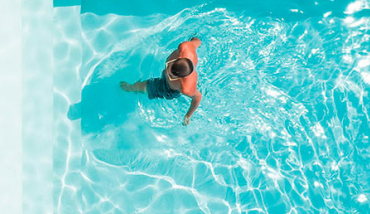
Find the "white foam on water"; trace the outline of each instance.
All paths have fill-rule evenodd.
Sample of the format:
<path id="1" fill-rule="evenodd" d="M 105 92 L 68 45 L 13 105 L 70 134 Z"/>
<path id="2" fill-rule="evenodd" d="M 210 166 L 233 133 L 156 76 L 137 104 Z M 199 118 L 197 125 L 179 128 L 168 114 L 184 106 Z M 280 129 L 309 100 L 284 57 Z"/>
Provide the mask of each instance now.
<path id="1" fill-rule="evenodd" d="M 361 76 L 364 82 L 370 85 L 370 72 L 361 72 Z"/>
<path id="2" fill-rule="evenodd" d="M 336 171 L 340 170 L 339 169 L 339 164 L 337 162 L 333 161 L 333 163 L 331 165 L 331 170 Z"/>
<path id="3" fill-rule="evenodd" d="M 365 57 L 367 58 L 364 58 L 358 61 L 357 68 L 359 69 L 368 67 L 369 71 L 370 69 L 370 57 Z"/>
<path id="4" fill-rule="evenodd" d="M 315 135 L 315 136 L 320 137 L 325 139 L 326 138 L 324 129 L 321 125 L 320 123 L 316 123 L 316 125 L 315 126 L 311 128 Z"/>
<path id="5" fill-rule="evenodd" d="M 325 18 L 326 18 L 332 14 L 332 12 L 330 11 L 328 12 L 327 12 L 322 16 Z"/>
<path id="6" fill-rule="evenodd" d="M 323 186 L 320 182 L 316 181 L 314 182 L 314 186 L 318 188 L 318 187 L 323 188 Z"/>
<path id="7" fill-rule="evenodd" d="M 268 89 L 267 88 L 266 93 L 271 96 L 276 98 L 281 95 L 278 91 L 272 89 Z"/>
<path id="8" fill-rule="evenodd" d="M 358 0 L 357 1 L 350 3 L 347 7 L 344 13 L 347 14 L 354 14 L 354 13 L 359 11 L 363 9 L 365 6 L 364 2 L 366 1 Z"/>
<path id="9" fill-rule="evenodd" d="M 365 194 L 360 194 L 357 199 L 357 201 L 361 202 L 359 203 L 363 203 L 369 200 L 367 198 L 365 195 Z"/>

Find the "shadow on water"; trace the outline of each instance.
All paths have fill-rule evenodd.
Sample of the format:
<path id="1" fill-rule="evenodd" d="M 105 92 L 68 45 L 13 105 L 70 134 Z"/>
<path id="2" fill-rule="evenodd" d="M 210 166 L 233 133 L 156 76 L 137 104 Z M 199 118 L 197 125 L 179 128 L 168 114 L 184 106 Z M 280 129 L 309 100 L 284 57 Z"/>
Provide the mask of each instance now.
<path id="1" fill-rule="evenodd" d="M 121 165 L 128 162 L 123 160 L 123 155 L 126 160 L 132 158 L 146 148 L 150 148 L 154 147 L 153 143 L 155 138 L 155 134 L 152 127 L 146 122 L 141 117 L 138 110 L 138 100 L 146 96 L 142 94 L 128 93 L 123 91 L 120 87 L 120 81 L 124 81 L 132 83 L 143 77 L 141 70 L 149 70 L 153 62 L 153 57 L 145 57 L 144 59 L 134 51 L 130 52 L 116 52 L 106 59 L 96 67 L 90 79 L 90 83 L 83 88 L 81 94 L 81 101 L 70 106 L 67 116 L 71 120 L 81 119 L 81 130 L 84 148 L 92 151 L 96 158 L 107 163 L 115 165 Z"/>
<path id="2" fill-rule="evenodd" d="M 154 148 L 155 137 L 151 127 L 146 123 L 140 120 L 140 116 L 137 113 L 137 100 L 139 95 L 132 93 L 125 93 L 119 86 L 119 80 L 121 80 L 115 76 L 100 82 L 95 82 L 83 88 L 81 98 L 81 102 L 71 105 L 68 114 L 68 118 L 72 120 L 81 119 L 81 129 L 83 137 L 83 145 L 84 149 L 89 150 L 94 157 L 98 160 L 111 165 L 123 166 L 136 158 L 144 150 Z"/>
<path id="3" fill-rule="evenodd" d="M 83 134 L 98 133 L 102 131 L 107 125 L 115 125 L 117 126 L 123 122 L 127 116 L 135 110 L 135 94 L 124 93 L 119 86 L 119 81 L 113 79 L 93 83 L 84 87 L 82 91 L 81 102 L 71 105 L 68 114 L 68 118 L 72 120 L 81 119 L 81 127 Z"/>
<path id="4" fill-rule="evenodd" d="M 263 1 L 245 0 L 247 1 L 238 0 L 234 1 L 220 0 L 201 0 L 203 1 L 195 0 L 181 1 L 163 0 L 159 3 L 149 3 L 145 0 L 141 0 L 123 4 L 121 0 L 115 0 L 99 1 L 95 0 L 91 1 L 82 0 L 81 9 L 81 13 L 86 13 L 91 12 L 100 15 L 105 15 L 111 13 L 121 15 L 146 16 L 160 13 L 161 14 L 173 15 L 186 8 L 192 8 L 203 4 L 205 8 L 226 8 L 226 10 L 244 14 L 242 15 L 258 18 L 269 17 L 281 19 L 288 21 L 296 21 L 303 20 L 314 17 L 320 17 L 327 12 L 332 11 L 332 16 L 342 17 L 346 14 L 343 13 L 351 0 L 323 1 L 324 0 L 310 1 L 287 0 L 279 1 L 269 0 Z"/>
<path id="5" fill-rule="evenodd" d="M 105 131 L 106 127 L 109 126 L 117 127 L 123 124 L 135 110 L 137 107 L 138 94 L 124 92 L 120 87 L 120 81 L 132 82 L 133 80 L 138 78 L 140 72 L 135 67 L 140 60 L 140 56 L 135 54 L 131 55 L 126 52 L 117 52 L 106 59 L 96 67 L 87 84 L 82 90 L 81 95 L 81 102 L 71 105 L 68 114 L 68 118 L 72 120 L 81 119 L 81 127 L 83 135 L 98 135 Z"/>

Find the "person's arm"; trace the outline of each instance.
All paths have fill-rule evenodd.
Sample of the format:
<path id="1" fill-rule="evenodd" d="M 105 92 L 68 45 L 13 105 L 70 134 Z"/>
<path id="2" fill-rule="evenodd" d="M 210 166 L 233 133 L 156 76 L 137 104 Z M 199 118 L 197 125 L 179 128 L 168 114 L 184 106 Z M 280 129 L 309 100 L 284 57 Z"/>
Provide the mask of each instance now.
<path id="1" fill-rule="evenodd" d="M 174 59 L 179 58 L 179 54 L 181 50 L 181 49 L 185 49 L 190 46 L 187 45 L 192 45 L 196 50 L 201 44 L 201 42 L 199 38 L 195 37 L 193 37 L 190 41 L 186 41 L 179 44 L 177 49 L 171 53 L 169 57 L 166 60 L 166 62 Z"/>
<path id="2" fill-rule="evenodd" d="M 186 115 L 185 114 L 183 125 L 188 125 L 190 123 L 190 119 L 193 114 L 198 107 L 200 103 L 202 96 L 202 95 L 197 89 L 195 93 L 192 97 L 191 95 L 192 100 L 191 105 Z"/>
<path id="3" fill-rule="evenodd" d="M 192 43 L 196 49 L 201 45 L 201 40 L 199 38 L 195 37 L 193 37 L 190 41 L 191 43 L 192 41 Z"/>
<path id="4" fill-rule="evenodd" d="M 181 52 L 181 50 L 187 49 L 192 48 L 190 49 L 194 48 L 194 52 L 201 44 L 201 42 L 199 38 L 195 37 L 193 37 L 190 41 L 186 41 L 179 44 L 178 49 L 175 51 Z"/>

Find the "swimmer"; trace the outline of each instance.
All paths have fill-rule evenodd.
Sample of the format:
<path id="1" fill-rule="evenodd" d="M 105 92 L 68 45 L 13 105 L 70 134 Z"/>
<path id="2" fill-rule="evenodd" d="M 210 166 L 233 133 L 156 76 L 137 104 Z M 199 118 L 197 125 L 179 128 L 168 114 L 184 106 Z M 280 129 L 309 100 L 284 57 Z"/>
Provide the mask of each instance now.
<path id="1" fill-rule="evenodd" d="M 130 84 L 123 81 L 120 82 L 120 86 L 124 91 L 131 92 L 138 92 L 148 94 L 149 99 L 163 98 L 168 99 L 172 99 L 177 98 L 183 94 L 191 98 L 191 105 L 185 116 L 184 115 L 183 125 L 189 125 L 191 117 L 199 105 L 202 97 L 201 93 L 197 89 L 197 83 L 198 75 L 196 69 L 198 61 L 196 50 L 200 46 L 201 42 L 199 38 L 194 37 L 189 41 L 182 42 L 174 52 L 167 58 L 166 67 L 160 78 L 155 78 L 149 79 L 143 82 L 139 81 L 133 84 Z"/>

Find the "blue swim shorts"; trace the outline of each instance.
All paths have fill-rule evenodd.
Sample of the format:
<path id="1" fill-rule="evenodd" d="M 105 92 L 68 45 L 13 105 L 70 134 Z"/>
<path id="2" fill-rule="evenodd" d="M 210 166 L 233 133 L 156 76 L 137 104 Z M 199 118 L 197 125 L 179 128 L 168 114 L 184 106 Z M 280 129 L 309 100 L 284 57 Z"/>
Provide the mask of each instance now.
<path id="1" fill-rule="evenodd" d="M 180 91 L 171 89 L 169 85 L 165 76 L 165 72 L 162 72 L 162 77 L 160 78 L 152 78 L 147 81 L 147 85 L 146 87 L 149 99 L 163 98 L 168 99 L 172 99 L 180 97 L 181 95 Z"/>

